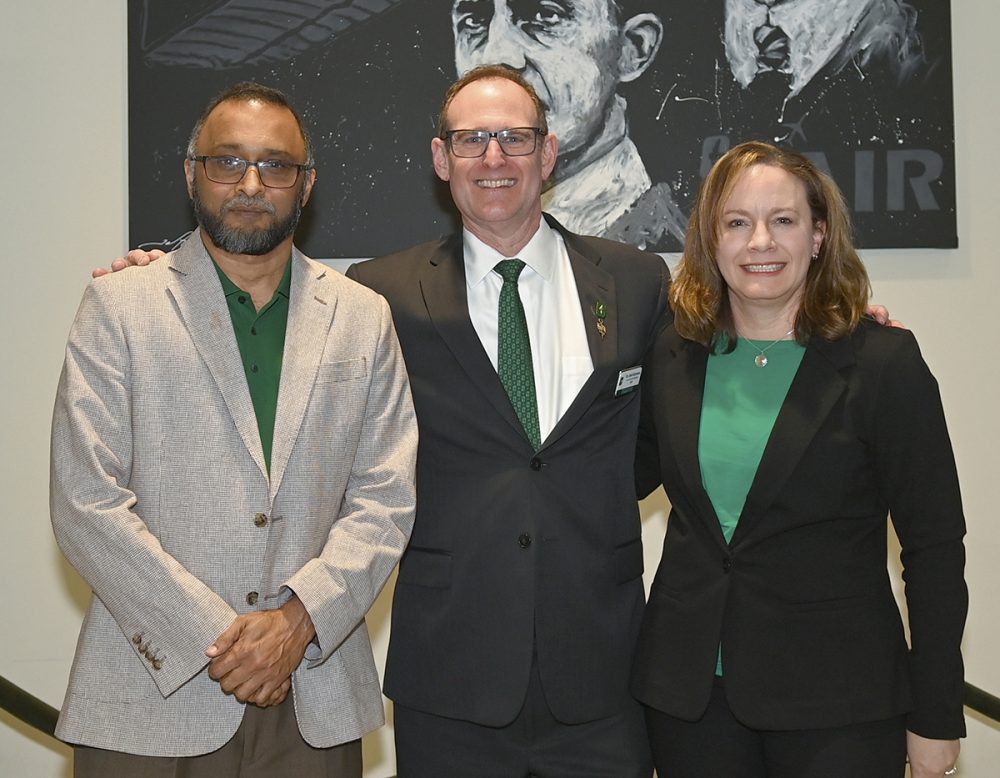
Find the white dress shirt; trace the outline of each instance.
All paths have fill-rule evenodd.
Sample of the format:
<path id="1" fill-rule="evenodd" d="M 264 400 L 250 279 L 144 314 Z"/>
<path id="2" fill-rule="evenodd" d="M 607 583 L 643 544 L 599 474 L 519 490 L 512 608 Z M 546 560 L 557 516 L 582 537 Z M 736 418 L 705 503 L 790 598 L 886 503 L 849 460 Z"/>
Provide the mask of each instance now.
<path id="1" fill-rule="evenodd" d="M 543 442 L 569 407 L 593 371 L 593 366 L 576 281 L 562 237 L 542 219 L 538 230 L 516 258 L 526 263 L 518 280 L 518 290 L 524 307 L 531 348 L 541 438 Z M 495 369 L 498 363 L 498 306 L 502 279 L 493 269 L 500 260 L 509 259 L 464 230 L 464 258 L 470 319 Z"/>

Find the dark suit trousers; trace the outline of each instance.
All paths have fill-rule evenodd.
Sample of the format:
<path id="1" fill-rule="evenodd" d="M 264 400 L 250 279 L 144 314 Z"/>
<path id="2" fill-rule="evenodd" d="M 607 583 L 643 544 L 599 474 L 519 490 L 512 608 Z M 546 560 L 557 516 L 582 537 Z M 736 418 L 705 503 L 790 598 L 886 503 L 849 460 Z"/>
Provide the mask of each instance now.
<path id="1" fill-rule="evenodd" d="M 555 719 L 546 702 L 536 662 L 533 662 L 525 704 L 515 720 L 507 726 L 493 727 L 439 716 L 398 705 L 394 705 L 397 772 L 399 778 L 568 778 L 651 778 L 652 766 L 641 706 L 637 702 L 619 715 L 578 724 L 565 724 Z"/>
<path id="2" fill-rule="evenodd" d="M 904 778 L 906 746 L 904 717 L 826 729 L 780 731 L 764 731 L 747 728 L 734 717 L 725 698 L 724 681 L 717 677 L 713 683 L 712 695 L 706 712 L 699 721 L 689 722 L 673 717 L 651 708 L 646 709 L 647 724 L 658 775 L 673 778 L 840 778 L 851 775 L 860 778 Z"/>
<path id="3" fill-rule="evenodd" d="M 360 739 L 330 748 L 313 748 L 302 739 L 297 726 L 292 694 L 278 706 L 263 709 L 247 704 L 243 720 L 234 736 L 223 747 L 207 754 L 188 757 L 158 757 L 138 755 L 81 746 L 74 747 L 74 778 L 110 778 L 114 776 L 133 776 L 145 778 L 271 778 L 277 776 L 294 776 L 298 778 L 362 778 L 362 752 Z"/>

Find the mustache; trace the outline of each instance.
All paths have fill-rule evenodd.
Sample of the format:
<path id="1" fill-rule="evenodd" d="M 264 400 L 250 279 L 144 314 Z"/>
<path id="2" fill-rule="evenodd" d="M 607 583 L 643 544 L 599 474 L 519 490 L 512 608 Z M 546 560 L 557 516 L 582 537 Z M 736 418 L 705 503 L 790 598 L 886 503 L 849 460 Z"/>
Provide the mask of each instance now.
<path id="1" fill-rule="evenodd" d="M 262 195 L 254 197 L 239 193 L 223 204 L 221 211 L 226 212 L 236 208 L 251 208 L 264 211 L 273 216 L 276 212 L 275 206 Z"/>

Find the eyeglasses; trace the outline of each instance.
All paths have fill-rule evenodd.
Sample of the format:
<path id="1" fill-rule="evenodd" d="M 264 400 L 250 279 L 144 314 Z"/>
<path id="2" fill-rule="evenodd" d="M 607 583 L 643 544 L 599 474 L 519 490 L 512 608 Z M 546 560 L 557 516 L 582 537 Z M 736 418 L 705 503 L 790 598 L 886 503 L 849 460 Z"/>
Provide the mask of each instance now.
<path id="1" fill-rule="evenodd" d="M 444 136 L 448 141 L 452 152 L 456 157 L 475 158 L 485 154 L 491 139 L 496 139 L 503 153 L 509 156 L 524 156 L 533 153 L 536 147 L 536 137 L 546 134 L 538 127 L 517 127 L 494 131 L 462 129 L 446 131 Z"/>
<path id="2" fill-rule="evenodd" d="M 290 188 L 295 185 L 301 172 L 313 169 L 313 165 L 299 164 L 275 160 L 262 160 L 254 162 L 235 156 L 214 156 L 200 155 L 188 157 L 193 161 L 202 163 L 207 177 L 212 182 L 226 184 L 234 184 L 241 181 L 250 167 L 255 168 L 262 184 L 269 188 Z"/>

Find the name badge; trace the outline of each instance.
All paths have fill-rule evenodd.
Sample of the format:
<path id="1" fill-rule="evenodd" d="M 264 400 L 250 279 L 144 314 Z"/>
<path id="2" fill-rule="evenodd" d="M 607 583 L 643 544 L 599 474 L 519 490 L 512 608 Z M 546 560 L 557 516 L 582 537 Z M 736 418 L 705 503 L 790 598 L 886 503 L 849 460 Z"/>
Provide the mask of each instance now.
<path id="1" fill-rule="evenodd" d="M 614 393 L 615 397 L 624 395 L 634 391 L 638 388 L 642 371 L 642 366 L 637 366 L 620 371 Z"/>

